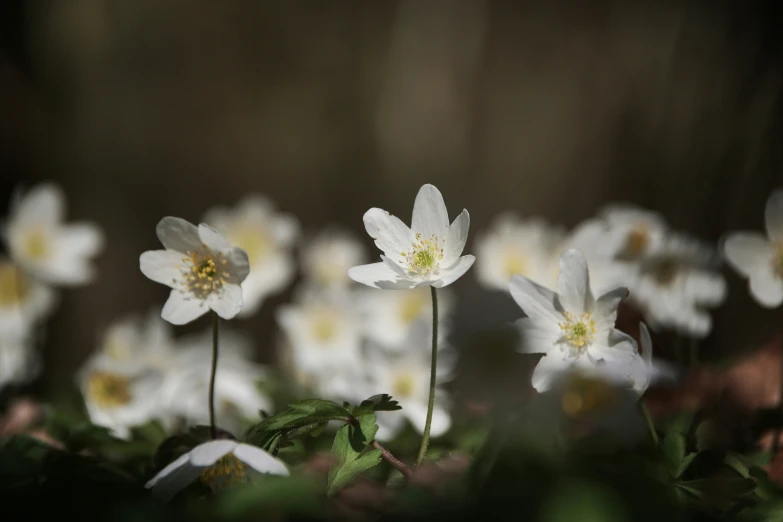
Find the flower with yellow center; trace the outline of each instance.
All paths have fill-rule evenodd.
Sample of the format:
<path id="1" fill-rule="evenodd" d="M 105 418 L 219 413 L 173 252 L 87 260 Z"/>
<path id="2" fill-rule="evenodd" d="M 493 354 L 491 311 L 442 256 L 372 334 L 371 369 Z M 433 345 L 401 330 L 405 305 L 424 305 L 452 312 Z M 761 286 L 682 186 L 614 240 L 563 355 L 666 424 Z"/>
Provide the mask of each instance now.
<path id="1" fill-rule="evenodd" d="M 659 213 L 647 210 L 629 203 L 614 203 L 603 208 L 600 213 L 600 218 L 607 228 L 609 248 L 617 259 L 628 262 L 636 262 L 659 252 L 668 234 L 668 227 L 665 220 Z"/>
<path id="2" fill-rule="evenodd" d="M 152 494 L 165 501 L 169 500 L 180 491 L 194 482 L 199 481 L 208 486 L 215 492 L 230 487 L 246 483 L 256 475 L 263 474 L 281 475 L 285 476 L 290 473 L 284 463 L 259 447 L 230 440 L 215 440 L 198 445 L 169 464 L 148 481 L 145 487 L 152 490 Z"/>
<path id="3" fill-rule="evenodd" d="M 39 321 L 49 314 L 56 302 L 56 295 L 53 289 L 33 279 L 12 262 L 0 258 L 0 331 L 4 336 L 23 337 L 31 333 Z"/>
<path id="4" fill-rule="evenodd" d="M 352 282 L 348 276 L 348 269 L 364 261 L 365 257 L 364 249 L 354 236 L 341 228 L 330 227 L 304 243 L 302 247 L 301 257 L 302 269 L 306 282 L 322 289 L 346 289 Z"/>
<path id="5" fill-rule="evenodd" d="M 243 305 L 238 317 L 249 317 L 257 312 L 267 297 L 282 291 L 293 279 L 295 268 L 292 252 L 292 248 L 300 233 L 298 221 L 291 215 L 277 212 L 273 203 L 265 196 L 258 194 L 244 196 L 233 208 L 217 207 L 209 210 L 205 213 L 204 220 L 224 235 L 231 244 L 243 249 L 247 253 L 250 272 L 246 279 L 241 283 Z"/>
<path id="6" fill-rule="evenodd" d="M 12 201 L 11 210 L 5 230 L 5 234 L 11 259 L 29 274 L 47 284 L 72 286 L 88 283 L 93 279 L 94 271 L 90 263 L 91 259 L 103 248 L 103 234 L 96 225 L 89 223 L 64 224 L 65 204 L 65 197 L 59 186 L 49 183 L 45 183 L 34 187 L 28 192 Z"/>
<path id="7" fill-rule="evenodd" d="M 749 280 L 749 288 L 751 295 L 758 304 L 766 308 L 775 308 L 783 304 L 783 188 L 772 193 L 767 200 L 765 211 L 766 234 L 750 231 L 740 231 L 727 234 L 721 241 L 721 250 L 731 266 L 744 278 Z"/>
<path id="8" fill-rule="evenodd" d="M 130 386 L 131 380 L 128 376 L 102 371 L 95 371 L 88 376 L 87 383 L 87 394 L 90 400 L 96 404 L 100 408 L 114 408 L 128 404 L 131 400 Z"/>
<path id="9" fill-rule="evenodd" d="M 248 256 L 244 250 L 233 246 L 216 230 L 205 224 L 196 226 L 180 218 L 166 217 L 159 222 L 156 229 L 158 237 L 167 250 L 147 251 L 140 256 L 140 269 L 148 278 L 173 288 L 161 314 L 164 320 L 177 325 L 188 323 L 199 317 L 211 309 L 224 319 L 230 319 L 238 314 L 243 304 L 241 284 L 249 274 Z"/>
<path id="10" fill-rule="evenodd" d="M 409 289 L 421 286 L 431 286 L 439 288 L 449 285 L 464 274 L 475 261 L 475 257 L 470 255 L 462 256 L 469 228 L 469 214 L 465 209 L 450 225 L 447 209 L 441 193 L 433 185 L 424 185 L 417 194 L 410 228 L 398 218 L 379 208 L 372 208 L 364 214 L 365 228 L 383 254 L 381 263 L 356 266 L 349 270 L 348 275 L 353 280 L 371 287 L 385 289 Z"/>
<path id="11" fill-rule="evenodd" d="M 587 263 L 580 250 L 570 249 L 561 254 L 558 281 L 558 294 L 523 277 L 516 276 L 509 285 L 512 297 L 528 316 L 517 321 L 522 334 L 522 353 L 544 353 L 533 374 L 532 385 L 540 392 L 548 390 L 559 374 L 575 369 L 593 370 L 598 364 L 609 364 L 637 351 L 635 342 L 614 328 L 619 303 L 629 294 L 625 287 L 616 288 L 595 299 L 591 291 Z"/>

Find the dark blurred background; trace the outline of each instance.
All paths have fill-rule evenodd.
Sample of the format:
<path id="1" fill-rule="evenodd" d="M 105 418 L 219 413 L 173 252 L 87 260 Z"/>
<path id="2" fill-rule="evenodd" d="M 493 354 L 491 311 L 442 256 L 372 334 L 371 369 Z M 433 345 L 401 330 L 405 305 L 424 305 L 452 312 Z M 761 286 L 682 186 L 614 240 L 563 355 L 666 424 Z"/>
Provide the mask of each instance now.
<path id="1" fill-rule="evenodd" d="M 781 3 L 774 1 L 697 1 L 629 0 L 492 2 L 478 0 L 373 2 L 145 0 L 6 0 L 0 9 L 0 165 L 3 209 L 13 188 L 43 180 L 59 181 L 69 197 L 69 218 L 97 220 L 107 233 L 107 248 L 99 258 L 100 278 L 91 286 L 66 292 L 48 331 L 44 381 L 51 389 L 72 379 L 73 372 L 96 345 L 100 329 L 122 315 L 162 305 L 168 290 L 145 279 L 137 268 L 139 253 L 159 247 L 153 228 L 162 215 L 177 215 L 196 222 L 213 204 L 231 205 L 247 192 L 266 192 L 282 209 L 296 214 L 309 234 L 329 223 L 343 223 L 367 241 L 360 216 L 372 205 L 408 217 L 417 188 L 426 181 L 440 187 L 454 216 L 463 206 L 471 210 L 472 237 L 502 210 L 541 215 L 570 227 L 611 201 L 626 200 L 661 211 L 673 226 L 715 243 L 725 230 L 763 227 L 763 205 L 770 190 L 781 185 Z M 744 282 L 726 270 L 731 292 L 727 303 L 716 312 L 714 332 L 702 345 L 701 357 L 743 350 L 765 340 L 783 324 L 782 312 L 762 310 L 751 301 Z M 472 276 L 453 286 L 462 298 L 460 328 L 470 329 L 503 322 L 520 314 L 505 302 L 480 291 Z M 290 298 L 290 292 L 270 299 L 258 316 L 241 324 L 255 332 L 261 361 L 273 360 L 274 307 Z"/>

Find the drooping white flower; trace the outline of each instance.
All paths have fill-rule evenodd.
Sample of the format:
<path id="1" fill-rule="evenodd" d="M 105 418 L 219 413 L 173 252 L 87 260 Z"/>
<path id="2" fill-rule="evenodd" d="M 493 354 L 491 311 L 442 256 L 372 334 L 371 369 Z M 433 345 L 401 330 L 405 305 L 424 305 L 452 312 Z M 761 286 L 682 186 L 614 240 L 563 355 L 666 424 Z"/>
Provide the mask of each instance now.
<path id="1" fill-rule="evenodd" d="M 165 217 L 156 226 L 157 236 L 167 250 L 147 251 L 140 256 L 140 268 L 143 274 L 152 280 L 171 287 L 172 291 L 162 311 L 162 318 L 176 325 L 187 324 L 212 309 L 223 319 L 230 319 L 238 314 L 242 306 L 242 290 L 240 285 L 249 274 L 248 254 L 240 248 L 234 247 L 216 230 L 203 223 L 197 227 L 181 218 Z"/>
<path id="2" fill-rule="evenodd" d="M 511 295 L 526 314 L 526 318 L 517 321 L 524 339 L 521 349 L 524 353 L 544 353 L 533 374 L 532 386 L 540 392 L 548 389 L 556 376 L 564 371 L 577 368 L 593 369 L 601 360 L 610 363 L 625 354 L 637 350 L 634 342 L 614 328 L 619 303 L 629 294 L 625 287 L 619 287 L 595 299 L 590 288 L 588 267 L 585 258 L 578 250 L 569 249 L 561 255 L 557 294 L 521 276 L 515 276 L 510 284 Z"/>
<path id="3" fill-rule="evenodd" d="M 277 293 L 291 282 L 295 269 L 291 250 L 300 233 L 300 227 L 294 216 L 277 212 L 271 201 L 264 196 L 256 194 L 246 196 L 232 209 L 219 207 L 212 209 L 206 213 L 204 220 L 223 234 L 231 244 L 236 245 L 246 251 L 249 261 L 250 273 L 241 285 L 242 290 L 243 305 L 239 317 L 247 317 L 256 313 L 268 296 Z"/>
<path id="4" fill-rule="evenodd" d="M 360 355 L 361 342 L 360 331 L 360 319 L 352 296 L 341 293 L 309 291 L 299 296 L 295 304 L 281 306 L 277 311 L 277 320 L 290 345 L 295 365 L 304 372 L 320 372 L 355 364 Z"/>
<path id="5" fill-rule="evenodd" d="M 559 252 L 555 252 L 563 237 L 563 230 L 550 224 L 541 218 L 536 217 L 523 220 L 511 213 L 505 213 L 495 218 L 488 231 L 477 238 L 476 247 L 478 257 L 476 268 L 478 281 L 489 288 L 507 291 L 509 282 L 514 275 L 520 275 L 528 278 L 541 285 L 549 285 L 551 278 L 552 259 L 559 259 Z"/>
<path id="6" fill-rule="evenodd" d="M 24 384 L 34 379 L 39 375 L 41 368 L 41 361 L 40 356 L 36 350 L 31 335 L 23 335 L 11 334 L 9 335 L 0 335 L 0 390 L 9 385 Z"/>
<path id="7" fill-rule="evenodd" d="M 379 292 L 374 289 L 367 289 L 361 292 L 359 302 L 363 311 L 361 325 L 363 335 L 370 341 L 378 343 L 381 347 L 392 350 L 406 350 L 405 340 L 410 337 L 413 328 L 426 328 L 425 336 L 431 336 L 432 320 L 432 304 L 430 292 L 427 288 L 417 288 L 406 292 Z M 439 340 L 445 340 L 448 333 L 448 319 L 454 299 L 447 288 L 438 293 Z"/>
<path id="8" fill-rule="evenodd" d="M 91 422 L 110 429 L 115 436 L 128 439 L 132 427 L 141 425 L 152 419 L 163 417 L 159 396 L 164 380 L 164 375 L 162 371 L 144 367 L 136 364 L 125 364 L 112 358 L 105 353 L 97 352 L 87 360 L 76 376 Z"/>
<path id="9" fill-rule="evenodd" d="M 27 335 L 37 322 L 47 316 L 56 303 L 57 297 L 55 292 L 52 288 L 33 279 L 15 265 L 7 260 L 0 258 L 0 335 L 22 337 Z"/>
<path id="10" fill-rule="evenodd" d="M 606 244 L 617 258 L 626 261 L 636 261 L 648 256 L 656 254 L 662 247 L 668 234 L 668 227 L 663 217 L 659 214 L 628 203 L 617 203 L 605 206 L 598 216 L 604 220 L 608 228 L 609 236 Z"/>
<path id="11" fill-rule="evenodd" d="M 749 280 L 750 293 L 761 306 L 774 309 L 783 303 L 783 190 L 777 190 L 771 194 L 767 201 L 765 209 L 766 235 L 758 232 L 746 231 L 732 232 L 723 238 L 721 249 L 728 262 L 740 275 Z"/>
<path id="12" fill-rule="evenodd" d="M 450 225 L 447 209 L 441 193 L 432 185 L 427 184 L 421 187 L 415 200 L 410 229 L 398 218 L 379 208 L 373 208 L 366 212 L 363 219 L 367 232 L 375 241 L 376 246 L 385 254 L 381 256 L 383 262 L 353 267 L 349 272 L 349 277 L 358 282 L 375 288 L 388 289 L 407 289 L 423 286 L 443 287 L 452 283 L 464 274 L 474 263 L 475 257 L 471 255 L 462 256 L 468 233 L 470 218 L 466 209 Z"/>
<path id="13" fill-rule="evenodd" d="M 654 327 L 669 327 L 691 336 L 704 337 L 712 330 L 712 319 L 707 309 L 717 306 L 722 303 L 726 296 L 726 284 L 722 275 L 715 269 L 711 251 L 707 247 L 692 239 L 675 234 L 668 237 L 664 244 L 657 253 L 644 260 L 639 266 L 638 279 L 632 285 L 632 299 L 642 311 L 646 321 Z"/>
<path id="14" fill-rule="evenodd" d="M 338 228 L 329 228 L 305 243 L 302 248 L 302 270 L 306 282 L 320 289 L 345 289 L 351 282 L 348 273 L 349 269 L 365 260 L 365 250 L 355 237 L 346 231 Z"/>
<path id="15" fill-rule="evenodd" d="M 12 201 L 9 218 L 3 229 L 3 234 L 13 261 L 28 273 L 46 283 L 57 285 L 80 285 L 90 282 L 94 276 L 94 271 L 90 261 L 103 247 L 103 235 L 99 227 L 91 223 L 81 222 L 67 225 L 63 223 L 65 212 L 65 197 L 60 188 L 52 183 L 44 183 L 34 187 L 26 194 Z"/>
<path id="16" fill-rule="evenodd" d="M 255 474 L 289 475 L 288 470 L 284 463 L 258 447 L 229 440 L 213 440 L 195 447 L 168 465 L 147 482 L 146 488 L 151 488 L 154 495 L 165 501 L 169 500 L 178 492 L 198 480 L 216 491 L 232 486 L 246 483 Z"/>
<path id="17" fill-rule="evenodd" d="M 251 343 L 246 336 L 231 330 L 221 331 L 218 362 L 215 380 L 215 393 L 214 397 L 216 425 L 235 434 L 240 430 L 244 419 L 257 418 L 260 409 L 272 414 L 272 401 L 259 388 L 259 384 L 267 375 L 267 368 L 251 361 Z M 184 337 L 178 341 L 177 365 L 167 373 L 164 389 L 161 393 L 161 402 L 167 405 L 167 410 L 171 416 L 183 418 L 190 424 L 209 424 L 208 402 L 211 367 L 212 331 Z"/>

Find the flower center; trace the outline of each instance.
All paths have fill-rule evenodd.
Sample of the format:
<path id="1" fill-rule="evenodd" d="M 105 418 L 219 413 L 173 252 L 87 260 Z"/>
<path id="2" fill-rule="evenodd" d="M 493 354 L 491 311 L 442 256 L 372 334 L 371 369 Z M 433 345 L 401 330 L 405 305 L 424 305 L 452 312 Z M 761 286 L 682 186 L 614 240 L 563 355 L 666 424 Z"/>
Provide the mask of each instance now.
<path id="1" fill-rule="evenodd" d="M 317 341 L 321 343 L 326 343 L 333 339 L 336 335 L 338 330 L 335 318 L 331 312 L 325 310 L 316 313 L 312 320 L 311 325 L 312 334 Z"/>
<path id="2" fill-rule="evenodd" d="M 246 471 L 249 467 L 230 452 L 218 460 L 213 464 L 203 469 L 200 476 L 200 481 L 205 485 L 210 487 L 213 492 L 222 489 L 247 482 L 247 476 Z"/>
<path id="3" fill-rule="evenodd" d="M 649 245 L 650 239 L 650 234 L 646 227 L 641 226 L 631 230 L 627 235 L 625 245 L 622 252 L 624 258 L 629 259 L 638 259 L 645 253 Z"/>
<path id="4" fill-rule="evenodd" d="M 264 260 L 270 254 L 273 249 L 273 244 L 267 232 L 264 228 L 244 226 L 240 227 L 228 234 L 229 242 L 245 250 L 248 256 L 249 264 L 252 266 Z"/>
<path id="5" fill-rule="evenodd" d="M 409 272 L 420 275 L 430 274 L 438 269 L 440 262 L 443 258 L 445 241 L 440 241 L 438 237 L 433 234 L 430 238 L 423 238 L 422 233 L 417 233 L 415 237 L 417 242 L 412 243 L 412 250 L 405 252 L 400 252 L 404 259 L 399 261 L 400 264 L 407 264 Z"/>
<path id="6" fill-rule="evenodd" d="M 221 252 L 213 253 L 207 246 L 203 245 L 197 249 L 186 252 L 187 256 L 181 259 L 186 266 L 181 269 L 182 275 L 182 283 L 186 290 L 198 298 L 205 299 L 212 293 L 221 293 L 227 279 L 231 275 L 225 270 L 228 263 Z"/>
<path id="7" fill-rule="evenodd" d="M 578 316 L 566 311 L 564 314 L 566 321 L 558 324 L 560 328 L 563 331 L 565 342 L 575 348 L 580 350 L 591 343 L 595 336 L 596 331 L 595 322 L 592 318 L 590 313 L 583 313 Z"/>
<path id="8" fill-rule="evenodd" d="M 600 379 L 590 378 L 580 375 L 570 376 L 567 382 L 561 400 L 561 406 L 565 414 L 571 417 L 578 417 L 593 412 L 610 408 L 615 402 L 615 396 L 613 388 L 608 384 Z"/>
<path id="9" fill-rule="evenodd" d="M 508 252 L 504 258 L 503 268 L 507 277 L 509 280 L 512 276 L 524 274 L 527 272 L 527 260 L 520 252 Z"/>
<path id="10" fill-rule="evenodd" d="M 404 324 L 409 325 L 421 315 L 425 307 L 425 302 L 424 295 L 417 290 L 405 292 L 402 297 L 399 309 L 400 318 Z"/>
<path id="11" fill-rule="evenodd" d="M 13 307 L 17 306 L 25 300 L 28 292 L 28 281 L 23 273 L 10 263 L 4 263 L 0 265 L 0 307 Z"/>
<path id="12" fill-rule="evenodd" d="M 411 374 L 406 373 L 398 375 L 395 379 L 392 387 L 393 389 L 393 397 L 408 398 L 412 396 L 415 390 L 415 380 Z"/>
<path id="13" fill-rule="evenodd" d="M 671 286 L 675 281 L 678 273 L 679 265 L 675 260 L 671 259 L 663 260 L 656 263 L 652 268 L 652 275 L 656 282 L 661 286 Z"/>
<path id="14" fill-rule="evenodd" d="M 27 232 L 25 236 L 23 248 L 27 257 L 34 260 L 42 260 L 48 257 L 50 252 L 48 238 L 46 232 L 41 229 L 34 229 Z"/>
<path id="15" fill-rule="evenodd" d="M 89 376 L 87 386 L 87 392 L 91 400 L 100 408 L 113 408 L 125 405 L 131 402 L 130 381 L 127 377 L 120 375 L 107 372 L 94 372 Z"/>
<path id="16" fill-rule="evenodd" d="M 773 271 L 779 279 L 783 279 L 783 241 L 779 241 L 774 244 L 775 253 L 772 261 L 773 265 Z"/>

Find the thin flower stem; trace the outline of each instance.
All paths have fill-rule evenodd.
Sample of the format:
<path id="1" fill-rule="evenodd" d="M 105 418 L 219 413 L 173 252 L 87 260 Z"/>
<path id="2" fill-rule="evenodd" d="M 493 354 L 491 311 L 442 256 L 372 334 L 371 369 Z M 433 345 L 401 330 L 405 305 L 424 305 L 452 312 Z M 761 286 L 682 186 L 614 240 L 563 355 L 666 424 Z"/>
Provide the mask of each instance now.
<path id="1" fill-rule="evenodd" d="M 640 408 L 644 417 L 650 432 L 653 442 L 656 447 L 659 446 L 659 438 L 656 431 L 652 418 L 646 406 L 642 400 L 639 401 Z"/>
<path id="2" fill-rule="evenodd" d="M 381 455 L 383 459 L 387 461 L 390 465 L 396 469 L 406 478 L 410 478 L 413 474 L 411 470 L 406 464 L 395 457 L 384 447 L 376 440 L 372 440 L 371 444 L 373 448 L 381 450 Z"/>
<path id="3" fill-rule="evenodd" d="M 216 372 L 217 368 L 218 354 L 219 319 L 217 313 L 213 312 L 213 322 L 212 357 L 211 370 L 209 388 L 209 412 L 211 436 L 213 440 L 217 438 L 217 429 L 215 421 L 215 412 L 214 403 Z"/>
<path id="4" fill-rule="evenodd" d="M 433 315 L 431 367 L 428 407 L 424 431 L 420 448 L 415 464 L 417 468 L 424 460 L 429 444 L 430 433 L 435 399 L 436 373 L 438 344 L 438 310 L 437 291 L 435 287 L 431 285 L 432 307 Z"/>

